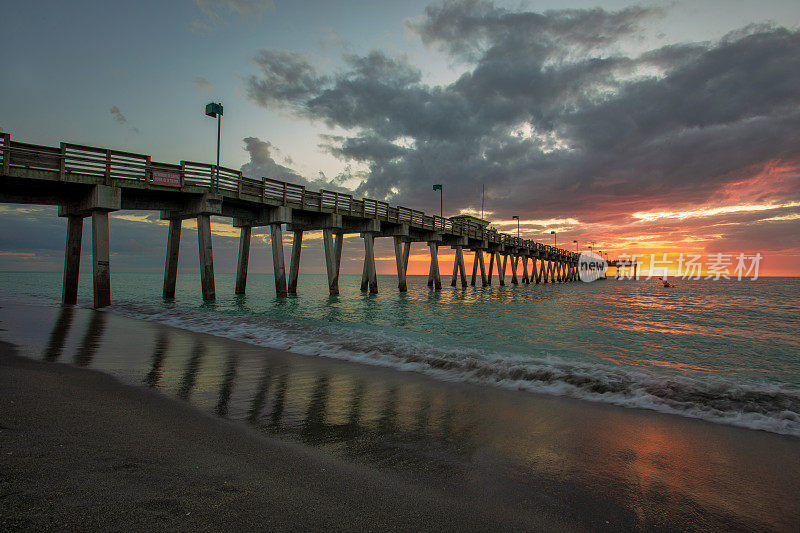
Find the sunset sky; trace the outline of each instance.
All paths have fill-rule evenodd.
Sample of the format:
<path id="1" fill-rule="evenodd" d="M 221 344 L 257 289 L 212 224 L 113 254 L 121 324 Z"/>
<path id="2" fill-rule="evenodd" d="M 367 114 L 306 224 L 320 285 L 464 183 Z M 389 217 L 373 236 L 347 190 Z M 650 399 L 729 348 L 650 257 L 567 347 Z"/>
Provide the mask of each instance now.
<path id="1" fill-rule="evenodd" d="M 486 216 L 499 230 L 514 233 L 518 214 L 522 236 L 553 244 L 552 230 L 568 249 L 589 244 L 610 254 L 762 254 L 761 275 L 800 275 L 800 4 L 796 0 L 755 2 L 734 0 L 636 3 L 611 1 L 297 2 L 254 0 L 187 0 L 170 2 L 16 2 L 3 6 L 0 35 L 4 56 L 0 86 L 0 128 L 18 141 L 54 145 L 64 141 L 149 154 L 158 162 L 214 161 L 217 124 L 202 113 L 207 101 L 223 102 L 222 163 L 253 177 L 272 177 L 320 188 L 336 189 L 438 214 L 439 196 L 431 184 L 444 184 L 444 214 L 480 213 L 482 186 L 486 187 Z M 50 207 L 0 205 L 0 270 L 60 270 L 67 223 Z M 110 222 L 114 270 L 162 270 L 167 228 L 155 212 L 118 212 Z M 235 269 L 238 230 L 220 218 L 214 224 L 214 260 L 218 273 Z M 322 273 L 324 261 L 319 237 L 308 234 L 300 271 Z M 271 272 L 267 229 L 256 230 L 250 269 Z M 360 273 L 364 247 L 357 235 L 346 239 L 343 272 Z M 196 233 L 187 230 L 182 243 L 180 268 L 197 268 Z M 390 239 L 378 240 L 379 273 L 394 273 Z M 414 245 L 410 273 L 427 273 L 428 258 L 422 243 Z M 442 272 L 447 272 L 453 256 L 442 251 Z"/>

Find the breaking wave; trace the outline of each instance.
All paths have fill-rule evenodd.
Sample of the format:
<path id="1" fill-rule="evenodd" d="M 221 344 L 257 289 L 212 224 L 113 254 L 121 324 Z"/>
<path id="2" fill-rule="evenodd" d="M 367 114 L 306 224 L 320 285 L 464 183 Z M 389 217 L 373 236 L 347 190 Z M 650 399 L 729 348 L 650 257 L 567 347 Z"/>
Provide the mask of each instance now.
<path id="1" fill-rule="evenodd" d="M 224 315 L 197 310 L 165 309 L 129 304 L 112 306 L 112 311 L 122 315 L 261 346 L 308 355 L 334 358 L 422 373 L 446 380 L 485 384 L 511 389 L 559 395 L 629 407 L 650 409 L 730 425 L 800 437 L 800 390 L 782 385 L 737 383 L 731 379 L 669 375 L 605 364 L 566 361 L 557 357 L 521 358 L 481 352 L 475 349 L 446 349 L 384 333 L 358 331 L 341 324 L 317 326 L 281 321 L 257 315 Z"/>

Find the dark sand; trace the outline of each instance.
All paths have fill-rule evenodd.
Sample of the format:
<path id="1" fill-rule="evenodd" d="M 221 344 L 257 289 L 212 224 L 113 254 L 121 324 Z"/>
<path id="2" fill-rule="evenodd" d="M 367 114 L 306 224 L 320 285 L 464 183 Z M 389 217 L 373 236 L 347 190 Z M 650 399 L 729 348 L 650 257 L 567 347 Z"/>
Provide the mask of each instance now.
<path id="1" fill-rule="evenodd" d="M 420 529 L 485 530 L 492 528 L 515 529 L 557 528 L 558 522 L 545 521 L 534 509 L 513 512 L 492 498 L 476 498 L 433 490 L 366 466 L 340 461 L 318 450 L 267 438 L 242 425 L 212 417 L 182 403 L 144 389 L 123 385 L 109 375 L 56 363 L 48 364 L 12 355 L 8 345 L 3 345 L 0 357 L 0 396 L 2 403 L 2 479 L 0 483 L 0 519 L 3 529 L 166 529 L 170 530 L 223 529 L 347 529 L 351 530 Z"/>
<path id="2" fill-rule="evenodd" d="M 424 376 L 323 358 L 296 355 L 89 310 L 6 303 L 0 309 L 0 336 L 17 344 L 0 346 L 0 529 L 162 529 L 529 530 L 760 530 L 797 531 L 800 527 L 800 439 L 639 410 L 465 384 L 445 383 Z"/>

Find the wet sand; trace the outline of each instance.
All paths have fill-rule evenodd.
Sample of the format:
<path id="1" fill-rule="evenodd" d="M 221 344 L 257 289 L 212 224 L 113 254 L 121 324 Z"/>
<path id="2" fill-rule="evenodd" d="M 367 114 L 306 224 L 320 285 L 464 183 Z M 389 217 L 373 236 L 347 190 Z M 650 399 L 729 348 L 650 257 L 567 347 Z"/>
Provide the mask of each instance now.
<path id="1" fill-rule="evenodd" d="M 301 529 L 546 530 L 723 529 L 797 530 L 800 523 L 800 443 L 798 439 L 639 410 L 437 380 L 394 370 L 287 353 L 88 310 L 3 302 L 0 311 L 1 338 L 19 345 L 0 348 L 0 522 L 8 529 L 80 528 L 85 529 Z"/>

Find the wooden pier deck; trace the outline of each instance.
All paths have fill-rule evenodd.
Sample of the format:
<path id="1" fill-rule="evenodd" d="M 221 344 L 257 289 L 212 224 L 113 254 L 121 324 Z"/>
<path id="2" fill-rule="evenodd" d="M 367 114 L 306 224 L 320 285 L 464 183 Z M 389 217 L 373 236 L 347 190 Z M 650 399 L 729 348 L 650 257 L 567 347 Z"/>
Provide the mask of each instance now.
<path id="1" fill-rule="evenodd" d="M 411 242 L 427 242 L 431 257 L 428 284 L 434 291 L 442 288 L 437 249 L 448 245 L 456 251 L 451 286 L 468 284 L 464 261 L 465 249 L 476 254 L 470 284 L 476 285 L 478 268 L 482 285 L 491 285 L 495 266 L 500 285 L 504 285 L 507 266 L 511 263 L 511 284 L 577 281 L 579 254 L 492 230 L 475 222 L 427 215 L 421 211 L 329 190 L 312 191 L 303 186 L 268 178 L 254 179 L 242 176 L 241 171 L 220 167 L 217 181 L 215 165 L 188 161 L 172 164 L 155 162 L 147 155 L 67 143 L 52 147 L 12 141 L 9 133 L 0 133 L 0 203 L 59 205 L 59 216 L 68 218 L 62 298 L 63 303 L 76 303 L 83 219 L 91 216 L 94 295 L 95 308 L 111 304 L 108 212 L 119 210 L 158 210 L 169 225 L 166 249 L 163 297 L 174 298 L 182 219 L 197 219 L 202 298 L 209 301 L 216 298 L 210 216 L 229 217 L 241 231 L 235 293 L 245 294 L 252 226 L 270 226 L 276 291 L 279 297 L 296 292 L 304 231 L 322 231 L 330 294 L 337 294 L 343 235 L 357 233 L 364 239 L 365 255 L 361 289 L 378 292 L 374 252 L 374 238 L 393 238 L 399 291 L 407 290 L 406 273 Z M 294 235 L 287 276 L 283 246 L 283 227 Z M 489 254 L 489 267 L 485 268 L 484 254 Z M 517 277 L 518 264 L 522 264 L 522 278 Z"/>

